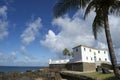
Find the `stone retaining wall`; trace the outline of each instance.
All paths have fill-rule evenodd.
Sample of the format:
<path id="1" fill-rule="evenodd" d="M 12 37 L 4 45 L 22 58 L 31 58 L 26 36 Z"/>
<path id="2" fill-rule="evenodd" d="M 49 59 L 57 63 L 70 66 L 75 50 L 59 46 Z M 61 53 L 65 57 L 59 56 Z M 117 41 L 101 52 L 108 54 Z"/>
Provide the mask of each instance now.
<path id="1" fill-rule="evenodd" d="M 96 67 L 95 63 L 83 63 L 83 71 L 96 71 Z"/>
<path id="2" fill-rule="evenodd" d="M 96 68 L 95 63 L 94 63 L 80 62 L 78 63 L 74 63 L 60 64 L 51 64 L 48 66 L 52 69 L 57 69 L 62 70 L 63 69 L 68 70 L 79 71 L 83 72 L 88 71 L 96 71 Z"/>
<path id="3" fill-rule="evenodd" d="M 66 64 L 50 64 L 49 67 L 51 69 L 57 69 L 58 70 L 67 69 L 66 66 Z"/>

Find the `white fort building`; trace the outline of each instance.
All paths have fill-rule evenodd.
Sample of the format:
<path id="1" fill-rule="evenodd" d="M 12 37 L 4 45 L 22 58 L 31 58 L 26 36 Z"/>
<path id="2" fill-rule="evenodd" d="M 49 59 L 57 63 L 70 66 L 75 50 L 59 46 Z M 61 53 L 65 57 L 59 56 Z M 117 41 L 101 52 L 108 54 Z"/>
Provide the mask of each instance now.
<path id="1" fill-rule="evenodd" d="M 71 64 L 72 66 L 71 65 L 72 70 L 77 70 L 79 69 L 74 69 L 72 68 L 78 68 L 78 64 L 80 68 L 82 66 L 83 66 L 81 70 L 79 71 L 86 71 L 95 70 L 91 68 L 89 69 L 85 66 L 89 66 L 90 68 L 90 66 L 96 68 L 96 67 L 101 65 L 101 63 L 110 63 L 109 55 L 107 50 L 93 48 L 81 45 L 74 47 L 73 50 L 73 58 L 69 60 L 70 59 L 66 60 L 50 60 L 49 63 L 51 67 L 55 66 L 56 65 L 61 65 L 66 64 L 70 66 Z M 77 67 L 76 66 L 77 64 Z M 83 69 L 84 68 L 86 69 Z"/>
<path id="2" fill-rule="evenodd" d="M 85 46 L 79 45 L 81 46 L 74 47 L 73 49 L 73 53 L 74 57 L 73 58 L 73 62 L 87 62 L 91 63 L 100 62 L 110 62 L 108 52 L 107 50 L 97 49 Z"/>

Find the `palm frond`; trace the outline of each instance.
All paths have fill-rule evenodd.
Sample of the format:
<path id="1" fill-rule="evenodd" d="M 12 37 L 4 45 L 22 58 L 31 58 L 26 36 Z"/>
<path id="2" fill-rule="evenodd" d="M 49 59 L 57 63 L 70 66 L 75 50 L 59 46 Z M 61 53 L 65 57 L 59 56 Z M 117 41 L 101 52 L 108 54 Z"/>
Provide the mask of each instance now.
<path id="1" fill-rule="evenodd" d="M 95 8 L 95 4 L 93 0 L 92 2 L 90 2 L 85 11 L 84 18 L 85 20 L 86 17 L 90 12 L 92 10 Z"/>
<path id="2" fill-rule="evenodd" d="M 80 7 L 84 8 L 90 0 L 58 0 L 58 1 L 53 8 L 53 11 L 54 15 L 56 18 L 64 14 L 66 11 L 74 8 L 78 8 L 79 5 Z"/>
<path id="3" fill-rule="evenodd" d="M 112 5 L 111 6 L 109 10 L 109 14 L 114 14 L 112 15 L 120 16 L 120 1 L 114 1 L 116 2 Z"/>
<path id="4" fill-rule="evenodd" d="M 100 15 L 96 15 L 93 22 L 92 27 L 93 32 L 95 40 L 96 38 L 97 40 L 97 34 L 101 29 L 102 28 L 104 23 L 103 19 Z"/>
<path id="5" fill-rule="evenodd" d="M 83 8 L 83 10 L 86 6 L 91 0 L 79 0 L 80 9 L 81 8 Z"/>

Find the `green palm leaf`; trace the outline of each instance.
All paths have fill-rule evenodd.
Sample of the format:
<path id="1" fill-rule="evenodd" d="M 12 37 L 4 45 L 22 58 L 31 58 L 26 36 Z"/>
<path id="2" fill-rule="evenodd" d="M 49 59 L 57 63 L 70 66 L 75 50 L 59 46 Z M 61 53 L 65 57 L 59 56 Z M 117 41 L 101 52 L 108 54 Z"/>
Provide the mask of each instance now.
<path id="1" fill-rule="evenodd" d="M 97 40 L 97 33 L 100 32 L 102 27 L 103 27 L 103 23 L 104 21 L 100 16 L 96 15 L 93 22 L 92 27 L 93 32 L 95 40 L 96 38 Z"/>
<path id="2" fill-rule="evenodd" d="M 85 19 L 87 15 L 91 12 L 91 10 L 95 9 L 95 5 L 94 1 L 93 1 L 89 3 L 85 11 L 84 18 Z"/>
<path id="3" fill-rule="evenodd" d="M 115 4 L 111 5 L 110 9 L 109 10 L 109 14 L 116 15 L 116 16 L 120 16 L 120 1 L 115 1 Z"/>
<path id="4" fill-rule="evenodd" d="M 55 5 L 53 9 L 54 15 L 56 18 L 62 15 L 68 10 L 75 8 L 79 8 L 80 5 L 80 8 L 85 8 L 87 4 L 90 0 L 58 0 L 58 1 Z"/>

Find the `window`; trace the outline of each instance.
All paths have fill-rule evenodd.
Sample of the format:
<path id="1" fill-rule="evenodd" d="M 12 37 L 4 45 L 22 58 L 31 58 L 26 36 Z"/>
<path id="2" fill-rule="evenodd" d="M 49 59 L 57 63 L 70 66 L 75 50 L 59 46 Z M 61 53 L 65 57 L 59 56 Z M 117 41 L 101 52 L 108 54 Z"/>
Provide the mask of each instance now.
<path id="1" fill-rule="evenodd" d="M 100 51 L 97 52 L 100 53 Z"/>
<path id="2" fill-rule="evenodd" d="M 105 61 L 107 61 L 107 58 L 105 58 Z"/>
<path id="3" fill-rule="evenodd" d="M 84 48 L 84 52 L 86 49 L 87 48 Z"/>
<path id="4" fill-rule="evenodd" d="M 96 63 L 96 56 L 94 56 L 94 60 Z"/>
<path id="5" fill-rule="evenodd" d="M 95 51 L 94 54 L 95 55 L 96 55 Z"/>
<path id="6" fill-rule="evenodd" d="M 101 61 L 101 58 L 99 58 L 99 61 Z"/>
<path id="7" fill-rule="evenodd" d="M 91 49 L 88 50 L 91 52 Z"/>
<path id="8" fill-rule="evenodd" d="M 86 57 L 86 60 L 88 60 L 88 57 Z"/>
<path id="9" fill-rule="evenodd" d="M 104 54 L 106 54 L 106 51 L 104 51 Z"/>
<path id="10" fill-rule="evenodd" d="M 76 52 L 78 52 L 78 48 L 76 48 Z"/>
<path id="11" fill-rule="evenodd" d="M 92 58 L 91 56 L 91 60 L 94 60 Z"/>

